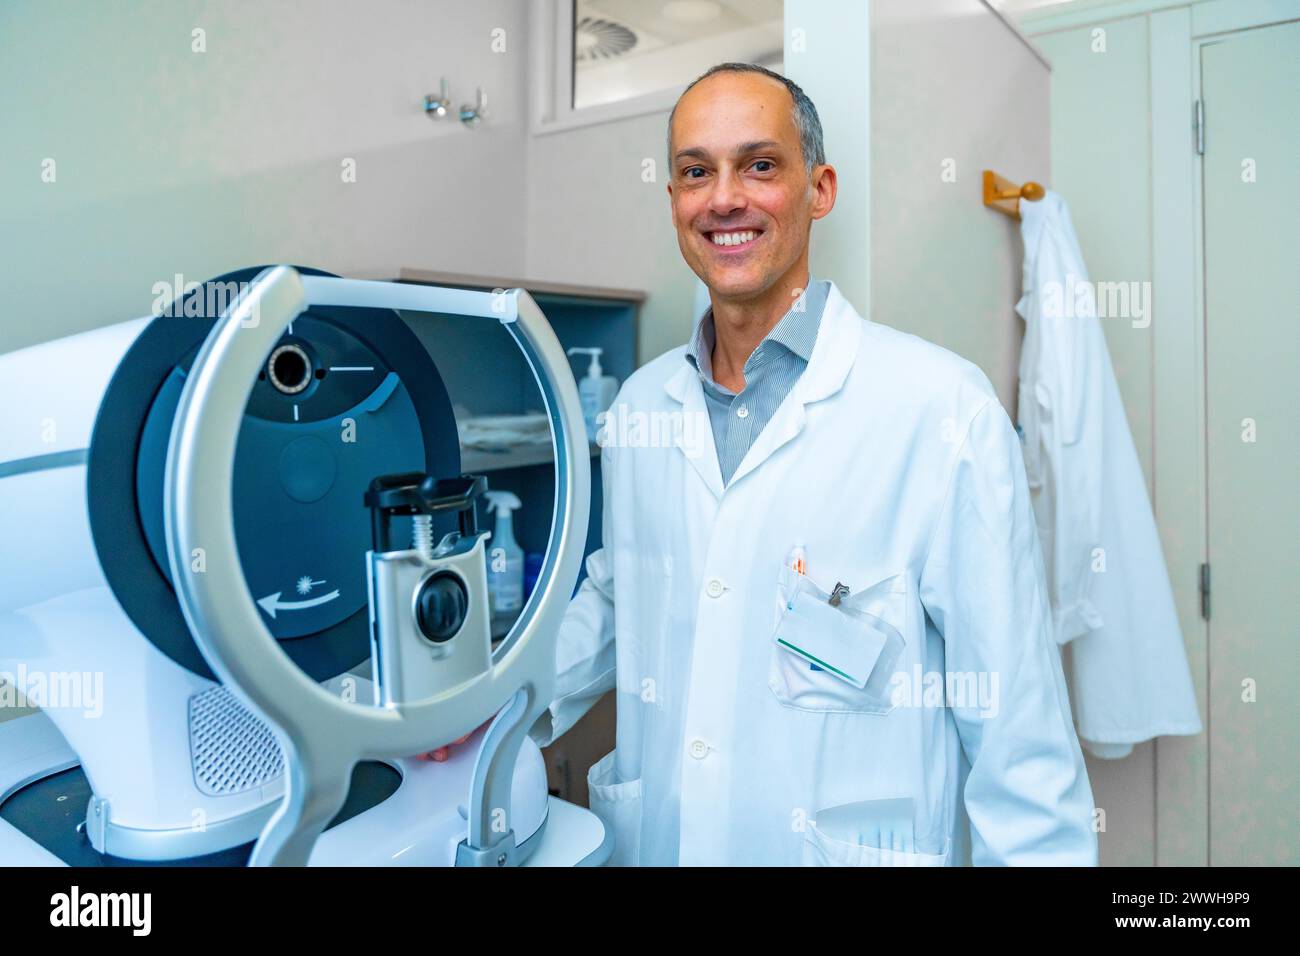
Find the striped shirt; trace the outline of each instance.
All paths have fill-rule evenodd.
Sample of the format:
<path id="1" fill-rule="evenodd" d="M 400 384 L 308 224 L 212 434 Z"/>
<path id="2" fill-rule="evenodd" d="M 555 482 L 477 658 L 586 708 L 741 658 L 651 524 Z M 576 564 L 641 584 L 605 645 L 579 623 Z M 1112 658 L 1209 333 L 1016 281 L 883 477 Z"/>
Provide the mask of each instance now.
<path id="1" fill-rule="evenodd" d="M 716 337 L 711 307 L 700 319 L 686 354 L 687 360 L 699 374 L 705 395 L 723 483 L 728 483 L 750 448 L 808 365 L 829 293 L 830 283 L 824 280 L 811 280 L 808 289 L 760 343 L 746 361 L 743 368 L 745 387 L 737 394 L 718 384 L 713 378 L 711 360 Z"/>

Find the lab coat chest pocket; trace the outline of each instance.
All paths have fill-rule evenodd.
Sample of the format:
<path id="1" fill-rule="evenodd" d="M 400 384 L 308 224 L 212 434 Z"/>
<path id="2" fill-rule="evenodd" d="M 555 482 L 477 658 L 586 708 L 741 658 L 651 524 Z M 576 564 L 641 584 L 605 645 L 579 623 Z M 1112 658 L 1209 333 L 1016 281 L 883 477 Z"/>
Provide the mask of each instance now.
<path id="1" fill-rule="evenodd" d="M 799 710 L 852 715 L 886 715 L 896 708 L 893 678 L 909 641 L 907 576 L 904 571 L 849 593 L 835 609 L 827 604 L 829 596 L 809 579 L 783 567 L 778 590 L 778 609 L 769 667 L 769 688 L 782 705 Z"/>

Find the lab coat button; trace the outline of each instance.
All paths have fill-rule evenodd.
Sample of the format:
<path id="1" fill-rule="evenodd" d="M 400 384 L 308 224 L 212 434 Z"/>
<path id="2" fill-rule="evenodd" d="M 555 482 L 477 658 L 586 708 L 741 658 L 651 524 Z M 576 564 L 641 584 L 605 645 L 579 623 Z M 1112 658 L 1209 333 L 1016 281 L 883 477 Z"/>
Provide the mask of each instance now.
<path id="1" fill-rule="evenodd" d="M 717 598 L 721 596 L 725 590 L 724 584 L 718 579 L 714 578 L 707 583 L 706 592 L 711 598 Z"/>
<path id="2" fill-rule="evenodd" d="M 707 744 L 703 740 L 697 739 L 690 743 L 690 752 L 691 756 L 698 760 L 702 760 L 707 754 L 709 749 Z"/>

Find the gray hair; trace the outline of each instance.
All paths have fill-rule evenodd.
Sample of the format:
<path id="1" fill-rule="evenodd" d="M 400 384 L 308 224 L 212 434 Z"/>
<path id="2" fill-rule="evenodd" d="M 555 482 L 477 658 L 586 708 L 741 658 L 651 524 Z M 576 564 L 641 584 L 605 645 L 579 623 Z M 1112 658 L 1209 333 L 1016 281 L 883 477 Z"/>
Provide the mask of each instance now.
<path id="1" fill-rule="evenodd" d="M 795 125 L 799 134 L 801 152 L 810 177 L 814 166 L 824 164 L 825 157 L 822 127 L 815 105 L 799 86 L 787 78 L 761 65 L 751 63 L 729 62 L 713 66 L 687 86 L 673 108 L 668 121 L 668 156 L 670 169 L 672 165 L 671 144 L 671 129 L 677 106 L 685 95 L 701 81 L 719 73 L 752 73 L 764 75 L 782 84 L 792 96 Z"/>

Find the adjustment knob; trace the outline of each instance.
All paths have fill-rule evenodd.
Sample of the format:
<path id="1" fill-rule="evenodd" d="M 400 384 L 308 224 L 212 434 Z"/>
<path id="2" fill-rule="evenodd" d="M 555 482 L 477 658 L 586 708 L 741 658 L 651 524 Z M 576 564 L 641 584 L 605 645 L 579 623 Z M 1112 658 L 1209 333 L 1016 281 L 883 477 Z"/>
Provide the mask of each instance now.
<path id="1" fill-rule="evenodd" d="M 463 625 L 468 614 L 468 594 L 458 575 L 443 570 L 431 576 L 422 583 L 416 599 L 416 621 L 421 633 L 429 640 L 435 643 L 441 643 L 453 638 Z"/>

